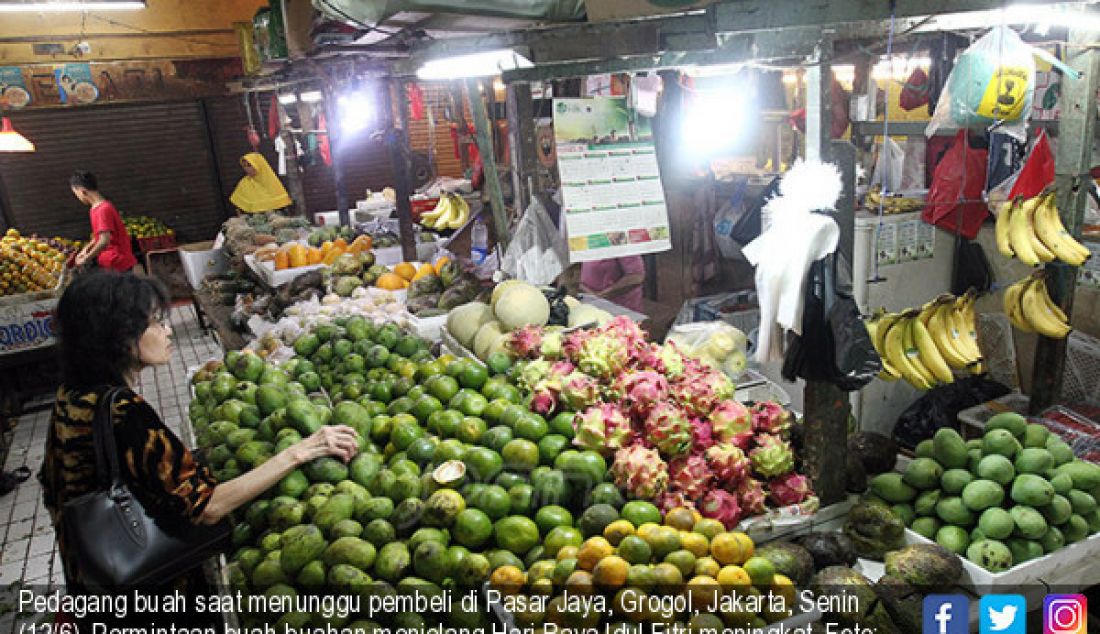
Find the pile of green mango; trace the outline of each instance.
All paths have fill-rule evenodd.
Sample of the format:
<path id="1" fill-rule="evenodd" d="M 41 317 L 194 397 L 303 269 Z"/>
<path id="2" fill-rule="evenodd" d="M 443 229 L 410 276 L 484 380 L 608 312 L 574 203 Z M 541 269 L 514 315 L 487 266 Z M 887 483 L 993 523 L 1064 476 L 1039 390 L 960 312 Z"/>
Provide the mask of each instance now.
<path id="1" fill-rule="evenodd" d="M 360 452 L 348 465 L 332 458 L 320 458 L 290 473 L 260 499 L 241 510 L 234 529 L 229 577 L 241 592 L 293 596 L 328 593 L 409 592 L 437 593 L 442 589 L 480 587 L 499 566 L 525 568 L 567 546 L 576 546 L 618 517 L 625 501 L 609 479 L 605 459 L 594 451 L 572 451 L 573 413 L 564 413 L 548 420 L 530 411 L 507 373 L 494 375 L 476 361 L 432 356 L 427 342 L 396 327 L 357 316 L 318 326 L 297 338 L 294 358 L 276 367 L 251 352 L 230 352 L 222 363 L 210 363 L 195 375 L 190 415 L 204 457 L 222 481 L 237 476 L 329 424 L 347 425 L 359 432 Z M 364 615 L 337 616 L 299 613 L 239 615 L 246 623 L 273 622 L 293 627 L 347 627 L 369 631 L 380 626 L 420 629 L 440 622 L 452 627 L 481 627 L 486 612 L 461 612 L 442 615 L 402 613 L 367 621 Z"/>
<path id="2" fill-rule="evenodd" d="M 1100 466 L 1075 458 L 1072 448 L 1042 425 L 1028 422 L 1023 416 L 1009 412 L 995 415 L 987 422 L 983 438 L 966 441 L 951 428 L 943 428 L 916 447 L 916 456 L 903 473 L 886 473 L 875 477 L 870 484 L 871 494 L 886 502 L 911 530 L 995 573 L 1055 551 L 1100 531 Z"/>

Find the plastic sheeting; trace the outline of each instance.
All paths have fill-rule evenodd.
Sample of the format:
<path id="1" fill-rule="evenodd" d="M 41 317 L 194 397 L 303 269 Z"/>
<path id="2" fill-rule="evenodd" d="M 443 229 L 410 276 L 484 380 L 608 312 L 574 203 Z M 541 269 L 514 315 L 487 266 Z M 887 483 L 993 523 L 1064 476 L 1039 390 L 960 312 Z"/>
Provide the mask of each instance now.
<path id="1" fill-rule="evenodd" d="M 447 13 L 470 15 L 480 15 L 550 21 L 564 21 L 583 20 L 585 16 L 585 0 L 313 0 L 314 7 L 332 19 L 340 21 L 354 21 L 373 26 L 401 12 Z"/>

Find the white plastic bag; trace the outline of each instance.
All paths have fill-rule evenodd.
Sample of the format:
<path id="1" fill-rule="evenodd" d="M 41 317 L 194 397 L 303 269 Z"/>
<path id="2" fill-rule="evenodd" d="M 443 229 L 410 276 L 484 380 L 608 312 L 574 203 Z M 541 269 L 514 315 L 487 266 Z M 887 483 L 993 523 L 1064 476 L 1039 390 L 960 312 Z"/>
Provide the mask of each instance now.
<path id="1" fill-rule="evenodd" d="M 877 146 L 878 156 L 870 185 L 882 184 L 882 193 L 895 193 L 901 190 L 904 172 L 905 152 L 893 139 L 886 137 L 884 145 Z"/>
<path id="2" fill-rule="evenodd" d="M 932 136 L 940 127 L 986 128 L 1000 123 L 998 129 L 1022 140 L 1026 139 L 1027 123 L 1030 116 L 1035 82 L 1035 49 L 1023 42 L 1015 31 L 1005 26 L 998 26 L 979 39 L 960 55 L 941 95 L 935 113 L 926 130 L 926 136 Z"/>
<path id="3" fill-rule="evenodd" d="M 675 326 L 666 337 L 666 342 L 673 342 L 679 350 L 690 357 L 698 359 L 712 368 L 723 370 L 732 377 L 737 377 L 744 371 L 747 364 L 746 350 L 747 340 L 743 332 L 730 324 L 722 321 L 688 323 Z"/>
<path id="4" fill-rule="evenodd" d="M 537 285 L 546 285 L 552 283 L 565 269 L 568 264 L 568 251 L 559 233 L 542 204 L 538 200 L 534 197 L 516 227 L 515 231 L 501 262 L 501 269 L 512 277 Z"/>

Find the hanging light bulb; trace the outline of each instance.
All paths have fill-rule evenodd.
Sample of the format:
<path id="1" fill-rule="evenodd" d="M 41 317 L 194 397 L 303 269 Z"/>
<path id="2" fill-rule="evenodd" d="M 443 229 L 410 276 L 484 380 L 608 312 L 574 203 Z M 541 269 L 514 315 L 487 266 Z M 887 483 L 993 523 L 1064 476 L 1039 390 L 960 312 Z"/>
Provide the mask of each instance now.
<path id="1" fill-rule="evenodd" d="M 35 148 L 34 144 L 13 128 L 9 118 L 3 117 L 0 123 L 0 152 L 34 152 Z"/>

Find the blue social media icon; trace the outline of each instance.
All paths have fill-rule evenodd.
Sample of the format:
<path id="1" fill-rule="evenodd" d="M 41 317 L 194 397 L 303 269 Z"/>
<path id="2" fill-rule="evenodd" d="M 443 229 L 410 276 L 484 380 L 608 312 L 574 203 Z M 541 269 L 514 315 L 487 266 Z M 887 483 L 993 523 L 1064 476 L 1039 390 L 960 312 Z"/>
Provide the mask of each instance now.
<path id="1" fill-rule="evenodd" d="M 1026 616 L 1027 608 L 1024 596 L 1011 594 L 999 594 L 982 596 L 979 605 L 979 612 L 980 634 L 1026 634 Z"/>
<path id="2" fill-rule="evenodd" d="M 928 595 L 923 602 L 923 634 L 969 634 L 969 599 L 963 595 Z"/>

